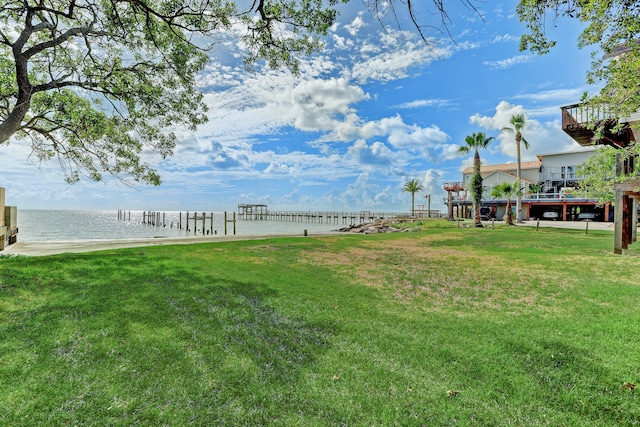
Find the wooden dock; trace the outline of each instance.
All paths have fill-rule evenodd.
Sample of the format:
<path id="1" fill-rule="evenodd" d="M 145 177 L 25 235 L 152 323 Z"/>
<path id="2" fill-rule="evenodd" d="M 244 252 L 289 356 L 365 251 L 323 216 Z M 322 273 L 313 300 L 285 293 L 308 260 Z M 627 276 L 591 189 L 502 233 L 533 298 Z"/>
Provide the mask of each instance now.
<path id="1" fill-rule="evenodd" d="M 142 211 L 142 224 L 157 227 L 166 227 L 175 228 L 196 234 L 209 235 L 218 234 L 214 229 L 214 212 L 209 213 L 205 212 L 200 213 L 196 212 L 175 212 L 171 213 L 156 211 Z M 232 231 L 235 236 L 236 232 L 236 212 L 230 214 L 224 212 L 222 213 L 216 213 L 223 217 L 217 222 L 222 222 L 224 226 L 224 235 L 227 235 L 229 224 L 232 224 Z M 131 211 L 118 210 L 118 221 L 131 221 Z"/>
<path id="2" fill-rule="evenodd" d="M 266 204 L 238 204 L 238 220 L 259 221 L 300 222 L 311 223 L 351 225 L 361 223 L 374 222 L 375 220 L 382 219 L 407 218 L 411 216 L 405 212 L 400 213 L 396 212 L 374 212 L 366 210 L 362 210 L 358 212 L 344 212 L 326 211 L 322 212 L 306 211 L 269 211 Z M 426 210 L 421 204 L 418 209 L 414 211 L 417 218 L 442 218 L 441 213 L 437 210 Z"/>
<path id="3" fill-rule="evenodd" d="M 388 219 L 400 217 L 407 217 L 407 213 L 359 211 L 360 212 L 343 212 L 327 211 L 323 212 L 309 211 L 271 211 L 266 209 L 266 205 L 238 205 L 238 219 L 248 221 L 269 221 L 332 224 L 351 225 L 359 223 L 373 222 L 378 219 Z M 261 207 L 256 210 L 256 206 Z"/>
<path id="4" fill-rule="evenodd" d="M 137 212 L 134 216 L 140 215 L 141 223 L 150 226 L 176 228 L 190 233 L 206 235 L 218 234 L 214 228 L 214 224 L 223 225 L 225 236 L 229 231 L 236 235 L 236 221 L 263 221 L 330 224 L 349 226 L 366 223 L 372 223 L 378 220 L 437 218 L 442 218 L 440 211 L 432 210 L 416 209 L 414 218 L 405 212 L 375 212 L 364 210 L 357 212 L 317 211 L 269 211 L 266 205 L 238 205 L 238 212 L 175 212 L 145 211 Z M 118 221 L 132 221 L 131 211 L 118 210 Z"/>

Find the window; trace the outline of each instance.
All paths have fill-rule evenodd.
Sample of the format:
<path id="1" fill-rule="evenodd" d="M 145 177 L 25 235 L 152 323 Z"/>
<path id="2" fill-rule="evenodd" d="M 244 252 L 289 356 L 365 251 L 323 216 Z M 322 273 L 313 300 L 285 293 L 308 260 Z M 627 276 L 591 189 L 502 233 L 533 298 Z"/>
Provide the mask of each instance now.
<path id="1" fill-rule="evenodd" d="M 573 165 L 569 166 L 562 166 L 561 169 L 561 179 L 564 180 L 574 180 L 575 178 L 575 167 L 576 166 Z"/>

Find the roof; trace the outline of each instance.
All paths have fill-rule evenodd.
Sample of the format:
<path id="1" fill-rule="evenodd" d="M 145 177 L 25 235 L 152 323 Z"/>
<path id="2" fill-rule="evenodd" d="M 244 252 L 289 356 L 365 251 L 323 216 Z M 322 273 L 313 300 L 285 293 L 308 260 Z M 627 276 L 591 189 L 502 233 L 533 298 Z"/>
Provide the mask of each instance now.
<path id="1" fill-rule="evenodd" d="M 514 182 L 517 178 L 516 174 L 508 172 L 496 170 L 495 170 L 482 177 L 484 178 L 482 179 L 488 180 L 491 176 L 495 174 L 506 175 L 512 178 L 513 178 Z M 534 183 L 533 182 L 524 178 L 521 178 L 521 181 L 530 184 Z"/>
<path id="2" fill-rule="evenodd" d="M 496 171 L 501 171 L 505 172 L 514 171 L 517 169 L 517 164 L 512 162 L 512 163 L 501 164 L 495 165 L 486 165 L 480 167 L 480 173 L 484 175 L 485 174 L 489 174 Z M 538 161 L 521 162 L 521 170 L 538 169 L 541 167 L 542 163 L 539 159 Z M 473 167 L 468 167 L 463 170 L 463 174 L 469 174 L 473 172 Z"/>
<path id="3" fill-rule="evenodd" d="M 557 156 L 562 155 L 566 155 L 579 154 L 584 153 L 595 152 L 596 148 L 597 147 L 593 146 L 591 147 L 581 147 L 580 149 L 560 152 L 549 153 L 537 154 L 537 158 L 541 160 L 544 157 Z"/>

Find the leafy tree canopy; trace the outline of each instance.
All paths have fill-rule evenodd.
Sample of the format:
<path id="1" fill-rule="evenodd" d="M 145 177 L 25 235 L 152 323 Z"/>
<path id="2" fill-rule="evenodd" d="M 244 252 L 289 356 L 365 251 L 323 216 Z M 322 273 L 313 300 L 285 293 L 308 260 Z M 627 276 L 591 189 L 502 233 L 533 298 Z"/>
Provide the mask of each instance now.
<path id="1" fill-rule="evenodd" d="M 597 45 L 601 50 L 594 53 L 592 66 L 586 77 L 589 83 L 602 82 L 604 85 L 599 93 L 583 99 L 593 104 L 606 105 L 610 112 L 617 117 L 623 119 L 638 111 L 640 104 L 640 80 L 632 76 L 640 76 L 640 2 L 633 0 L 586 1 L 570 0 L 520 0 L 517 10 L 521 20 L 528 27 L 528 33 L 521 36 L 521 50 L 529 50 L 542 54 L 546 53 L 557 43 L 547 36 L 547 22 L 553 22 L 556 26 L 562 18 L 577 19 L 587 25 L 578 38 L 578 48 Z"/>
<path id="2" fill-rule="evenodd" d="M 614 184 L 621 183 L 631 179 L 638 179 L 640 176 L 640 164 L 639 166 L 640 147 L 636 144 L 631 146 L 623 148 L 616 148 L 609 146 L 604 146 L 598 147 L 598 153 L 590 158 L 584 163 L 577 167 L 576 173 L 581 177 L 579 193 L 584 196 L 598 200 L 599 204 L 613 203 L 615 199 L 615 195 Z M 625 161 L 631 161 L 635 162 L 633 170 L 630 174 L 621 173 L 623 169 L 621 163 Z"/>
<path id="3" fill-rule="evenodd" d="M 513 225 L 513 218 L 511 206 L 511 199 L 515 196 L 522 195 L 522 192 L 520 188 L 520 181 L 518 180 L 513 184 L 506 182 L 501 183 L 493 187 L 491 195 L 496 198 L 505 197 L 507 201 L 505 212 L 505 222 L 510 225 Z"/>
<path id="4" fill-rule="evenodd" d="M 58 158 L 69 183 L 77 182 L 82 174 L 99 181 L 105 172 L 117 177 L 129 177 L 146 183 L 159 184 L 160 178 L 151 167 L 139 158 L 144 149 L 151 149 L 162 157 L 171 156 L 176 136 L 164 130 L 179 125 L 192 128 L 206 121 L 206 109 L 196 85 L 196 77 L 209 60 L 207 52 L 221 33 L 240 23 L 245 27 L 244 41 L 248 49 L 247 61 L 263 59 L 273 66 L 284 64 L 296 69 L 295 53 L 308 53 L 319 48 L 319 39 L 311 37 L 324 34 L 335 19 L 336 12 L 332 7 L 342 0 L 260 1 L 243 10 L 233 3 L 222 0 L 5 0 L 0 8 L 0 143 L 8 143 L 10 137 L 28 139 L 34 156 L 41 161 Z"/>

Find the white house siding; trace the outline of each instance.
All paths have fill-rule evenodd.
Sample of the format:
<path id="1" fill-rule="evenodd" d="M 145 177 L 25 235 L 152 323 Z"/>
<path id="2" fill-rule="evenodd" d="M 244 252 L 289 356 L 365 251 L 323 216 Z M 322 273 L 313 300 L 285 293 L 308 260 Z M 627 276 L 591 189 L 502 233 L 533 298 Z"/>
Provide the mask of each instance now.
<path id="1" fill-rule="evenodd" d="M 543 192 L 551 192 L 554 188 L 557 192 L 561 187 L 573 187 L 581 178 L 577 173 L 577 167 L 585 162 L 596 153 L 594 148 L 589 148 L 584 150 L 569 152 L 546 154 L 537 155 L 542 163 L 540 180 L 543 184 Z"/>

